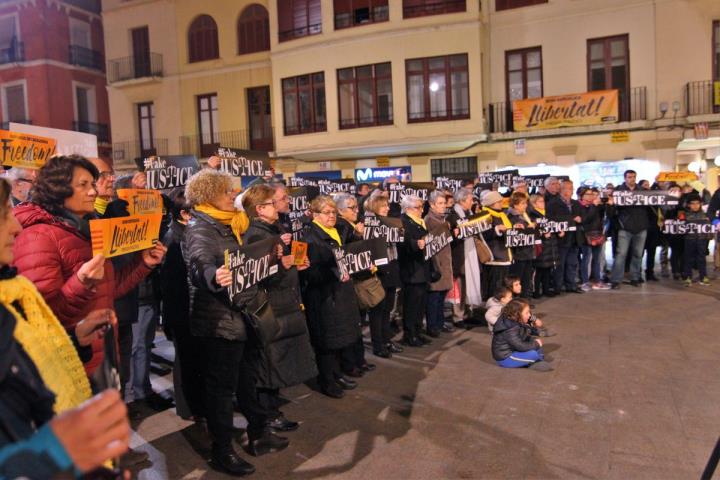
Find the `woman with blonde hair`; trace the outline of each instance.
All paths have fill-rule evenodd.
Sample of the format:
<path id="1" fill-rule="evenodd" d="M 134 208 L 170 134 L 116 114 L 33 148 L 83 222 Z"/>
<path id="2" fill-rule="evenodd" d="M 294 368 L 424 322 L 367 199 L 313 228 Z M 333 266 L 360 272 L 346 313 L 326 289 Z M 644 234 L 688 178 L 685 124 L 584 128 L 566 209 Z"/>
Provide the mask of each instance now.
<path id="1" fill-rule="evenodd" d="M 255 376 L 250 359 L 249 339 L 245 323 L 245 310 L 257 295 L 257 286 L 250 287 L 230 301 L 227 288 L 232 282 L 231 273 L 225 265 L 225 251 L 236 251 L 242 243 L 241 236 L 248 228 L 249 220 L 246 214 L 233 208 L 235 196 L 230 175 L 206 168 L 193 175 L 186 186 L 185 199 L 193 207 L 192 219 L 188 224 L 182 246 L 190 282 L 190 330 L 200 341 L 205 362 L 205 408 L 207 413 L 208 427 L 212 440 L 212 466 L 233 475 L 246 475 L 254 472 L 254 467 L 239 457 L 232 446 L 233 432 L 233 402 L 236 397 L 239 409 L 248 421 L 249 453 L 256 456 L 286 448 L 289 443 L 286 438 L 276 436 L 267 425 L 268 418 L 267 411 L 258 403 L 255 382 Z"/>

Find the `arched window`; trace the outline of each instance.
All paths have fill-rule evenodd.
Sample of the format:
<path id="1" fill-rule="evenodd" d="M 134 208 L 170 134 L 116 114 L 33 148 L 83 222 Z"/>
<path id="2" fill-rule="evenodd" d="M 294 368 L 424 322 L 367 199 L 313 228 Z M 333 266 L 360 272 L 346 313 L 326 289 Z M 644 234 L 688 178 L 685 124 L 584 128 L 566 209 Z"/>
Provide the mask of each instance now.
<path id="1" fill-rule="evenodd" d="M 270 50 L 269 22 L 269 18 L 267 10 L 262 5 L 252 4 L 244 9 L 238 20 L 237 26 L 238 48 L 238 55 Z"/>
<path id="2" fill-rule="evenodd" d="M 218 35 L 217 24 L 211 16 L 202 14 L 196 17 L 191 24 L 188 33 L 188 39 L 189 61 L 190 63 L 219 58 Z"/>

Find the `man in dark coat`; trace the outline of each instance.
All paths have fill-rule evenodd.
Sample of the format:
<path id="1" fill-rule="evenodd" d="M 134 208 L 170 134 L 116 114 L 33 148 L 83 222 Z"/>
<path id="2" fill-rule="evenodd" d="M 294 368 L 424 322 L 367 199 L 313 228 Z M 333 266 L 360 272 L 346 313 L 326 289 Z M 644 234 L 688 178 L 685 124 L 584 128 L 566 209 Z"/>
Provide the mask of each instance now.
<path id="1" fill-rule="evenodd" d="M 568 232 L 558 240 L 559 261 L 554 273 L 554 283 L 555 289 L 558 294 L 564 284 L 565 292 L 578 293 L 584 292 L 577 284 L 578 270 L 579 264 L 578 260 L 580 241 L 579 237 L 580 232 L 576 230 L 575 232 Z M 562 180 L 559 196 L 547 202 L 547 217 L 552 220 L 559 221 L 568 221 L 571 227 L 582 222 L 581 207 L 578 201 L 573 199 L 574 188 L 572 180 Z"/>

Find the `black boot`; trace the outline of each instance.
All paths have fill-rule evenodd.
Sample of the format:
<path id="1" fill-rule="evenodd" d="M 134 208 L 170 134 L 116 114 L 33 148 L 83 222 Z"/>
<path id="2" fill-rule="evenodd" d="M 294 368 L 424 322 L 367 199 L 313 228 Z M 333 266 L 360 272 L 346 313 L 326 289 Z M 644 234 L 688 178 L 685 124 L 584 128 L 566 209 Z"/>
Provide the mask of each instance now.
<path id="1" fill-rule="evenodd" d="M 337 385 L 344 390 L 351 390 L 356 388 L 358 383 L 354 381 L 347 378 L 343 376 L 339 376 L 336 380 Z"/>
<path id="2" fill-rule="evenodd" d="M 217 470 L 227 473 L 234 476 L 244 476 L 249 475 L 255 472 L 255 467 L 251 464 L 245 461 L 239 456 L 237 454 L 232 447 L 219 451 L 213 450 L 211 458 L 211 466 Z"/>
<path id="3" fill-rule="evenodd" d="M 252 432 L 248 431 L 249 442 L 248 443 L 248 452 L 254 456 L 258 456 L 283 450 L 289 445 L 289 441 L 287 438 L 276 435 L 271 429 L 267 428 L 259 432 Z"/>
<path id="4" fill-rule="evenodd" d="M 285 432 L 297 430 L 300 423 L 292 421 L 288 419 L 281 413 L 279 416 L 274 418 L 267 421 L 266 426 L 276 431 L 281 431 Z"/>

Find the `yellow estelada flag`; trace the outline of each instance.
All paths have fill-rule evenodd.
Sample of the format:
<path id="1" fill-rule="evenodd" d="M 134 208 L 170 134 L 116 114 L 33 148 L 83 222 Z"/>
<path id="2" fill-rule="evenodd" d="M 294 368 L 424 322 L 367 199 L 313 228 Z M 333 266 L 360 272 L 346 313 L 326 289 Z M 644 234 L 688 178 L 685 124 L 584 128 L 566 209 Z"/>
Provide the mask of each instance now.
<path id="1" fill-rule="evenodd" d="M 157 214 L 153 215 L 137 215 L 96 220 L 90 220 L 90 226 L 93 255 L 101 254 L 108 258 L 150 248 L 158 242 L 159 238 L 162 215 Z"/>

